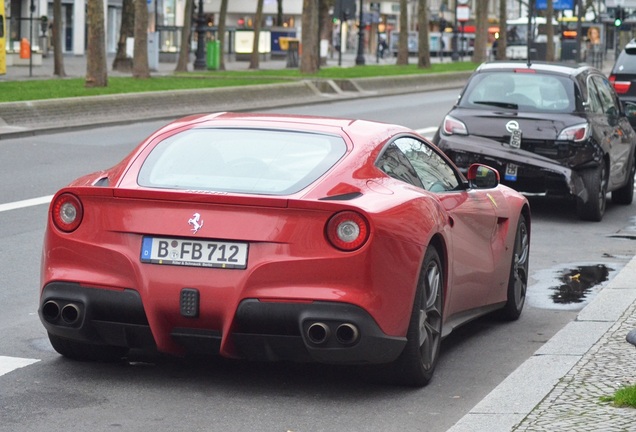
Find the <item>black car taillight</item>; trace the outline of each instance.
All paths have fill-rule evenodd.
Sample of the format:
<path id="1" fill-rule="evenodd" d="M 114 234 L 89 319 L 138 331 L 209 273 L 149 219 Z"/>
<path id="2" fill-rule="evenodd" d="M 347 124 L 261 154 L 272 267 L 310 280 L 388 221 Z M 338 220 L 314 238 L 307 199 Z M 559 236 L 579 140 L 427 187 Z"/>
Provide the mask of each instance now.
<path id="1" fill-rule="evenodd" d="M 615 75 L 610 75 L 609 79 L 617 94 L 627 94 L 631 86 L 631 81 L 617 81 Z"/>

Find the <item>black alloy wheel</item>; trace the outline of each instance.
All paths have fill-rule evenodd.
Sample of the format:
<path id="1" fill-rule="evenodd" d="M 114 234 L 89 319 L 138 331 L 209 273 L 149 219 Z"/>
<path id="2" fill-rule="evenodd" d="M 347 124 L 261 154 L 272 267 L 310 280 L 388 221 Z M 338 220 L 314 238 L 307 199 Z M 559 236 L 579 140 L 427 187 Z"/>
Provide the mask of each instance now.
<path id="1" fill-rule="evenodd" d="M 602 220 L 606 206 L 606 199 L 608 183 L 607 176 L 607 172 L 604 162 L 597 167 L 592 169 L 588 169 L 581 172 L 581 176 L 587 195 L 587 199 L 583 200 L 579 198 L 577 201 L 577 215 L 581 220 L 594 221 L 598 222 Z"/>

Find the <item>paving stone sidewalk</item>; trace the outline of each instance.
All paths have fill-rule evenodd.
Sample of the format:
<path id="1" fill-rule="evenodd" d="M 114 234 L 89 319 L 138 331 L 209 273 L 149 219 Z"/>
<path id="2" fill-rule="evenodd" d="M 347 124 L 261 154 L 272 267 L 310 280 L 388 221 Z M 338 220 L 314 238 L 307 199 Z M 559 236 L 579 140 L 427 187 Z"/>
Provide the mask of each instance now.
<path id="1" fill-rule="evenodd" d="M 625 311 L 623 315 L 609 330 L 560 381 L 552 391 L 515 430 L 519 432 L 551 432 L 558 431 L 581 432 L 616 431 L 636 431 L 636 408 L 616 408 L 609 402 L 600 401 L 602 397 L 613 395 L 619 388 L 636 384 L 636 347 L 626 342 L 626 334 L 636 327 L 636 301 Z"/>

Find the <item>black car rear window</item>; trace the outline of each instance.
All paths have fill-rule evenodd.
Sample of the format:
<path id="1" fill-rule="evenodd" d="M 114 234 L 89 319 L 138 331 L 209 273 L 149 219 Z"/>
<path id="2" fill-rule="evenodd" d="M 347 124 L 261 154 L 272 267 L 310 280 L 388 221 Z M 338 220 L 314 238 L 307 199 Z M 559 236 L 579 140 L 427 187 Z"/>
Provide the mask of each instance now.
<path id="1" fill-rule="evenodd" d="M 633 75 L 636 74 L 636 47 L 627 50 L 622 52 L 616 62 L 613 69 L 613 73 L 622 74 L 629 74 Z"/>
<path id="2" fill-rule="evenodd" d="M 145 187 L 187 190 L 205 190 L 238 193 L 281 195 L 298 192 L 316 180 L 334 165 L 347 151 L 347 145 L 340 136 L 284 130 L 243 129 L 227 128 L 201 128 L 184 131 L 168 138 L 157 145 L 144 162 L 138 176 L 138 184 Z"/>
<path id="3" fill-rule="evenodd" d="M 488 110 L 499 109 L 510 109 L 522 111 L 563 113 L 575 111 L 575 99 L 574 82 L 568 78 L 553 74 L 506 71 L 504 72 L 485 72 L 474 75 L 467 87 L 460 101 L 458 106 Z"/>

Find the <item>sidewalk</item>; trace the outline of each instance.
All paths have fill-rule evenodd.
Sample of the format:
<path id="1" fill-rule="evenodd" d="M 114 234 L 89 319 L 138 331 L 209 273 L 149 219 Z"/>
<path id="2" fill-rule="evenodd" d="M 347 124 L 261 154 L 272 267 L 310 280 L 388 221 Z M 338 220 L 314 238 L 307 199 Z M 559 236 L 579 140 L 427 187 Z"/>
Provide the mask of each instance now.
<path id="1" fill-rule="evenodd" d="M 636 348 L 625 341 L 627 333 L 636 327 L 636 259 L 635 257 L 596 296 L 578 315 L 576 319 L 567 325 L 527 360 L 448 431 L 451 432 L 489 432 L 530 431 L 534 432 L 611 431 L 636 431 L 636 409 L 620 409 L 600 401 L 600 397 L 612 395 L 619 387 L 636 384 Z M 295 84 L 282 86 L 277 95 L 265 86 L 250 89 L 251 98 L 243 101 L 244 105 L 229 105 L 230 98 L 241 102 L 242 97 L 230 97 L 227 92 L 240 90 L 218 90 L 214 98 L 196 93 L 179 93 L 179 100 L 173 100 L 176 93 L 163 95 L 175 109 L 181 101 L 188 110 L 198 109 L 196 97 L 202 96 L 207 100 L 217 100 L 214 109 L 223 110 L 258 108 L 258 104 L 271 105 L 277 103 L 306 103 L 326 101 L 335 96 L 318 92 Z M 63 106 L 57 105 L 45 111 L 45 103 L 38 107 L 37 115 L 48 118 L 51 123 L 58 121 L 55 116 L 68 118 L 81 117 L 81 110 L 102 109 L 105 104 L 118 111 L 119 121 L 125 116 L 132 122 L 130 107 L 124 109 L 121 96 L 95 100 L 90 109 L 76 101 Z M 0 90 L 3 81 L 27 79 L 48 79 L 53 77 L 53 60 L 51 55 L 43 59 L 43 65 L 38 67 L 8 66 L 6 75 L 0 75 Z M 355 83 L 359 90 L 336 95 L 340 97 L 362 97 L 387 93 L 398 79 L 373 78 Z M 64 56 L 64 66 L 67 77 L 84 77 L 86 73 L 85 57 Z M 135 102 L 135 113 L 143 116 L 145 109 L 155 109 L 167 103 L 157 103 L 156 99 L 145 101 L 140 99 Z M 398 91 L 407 92 L 423 91 L 423 82 L 410 80 L 405 76 Z M 286 68 L 286 58 L 261 60 L 260 69 Z M 465 80 L 464 74 L 447 83 L 439 80 L 433 83 L 433 87 L 439 89 L 443 84 L 458 89 Z M 227 59 L 226 70 L 248 69 L 250 62 Z M 176 65 L 172 63 L 159 63 L 158 71 L 152 71 L 152 75 L 171 74 Z M 4 125 L 0 117 L 0 139 L 4 133 L 15 134 L 22 127 Z M 355 66 L 355 54 L 349 53 L 342 56 L 342 67 Z M 112 71 L 112 56 L 108 60 L 109 76 L 123 75 Z M 338 66 L 338 60 L 337 56 L 327 60 L 327 66 Z M 376 64 L 375 56 L 365 56 L 366 64 Z M 608 73 L 613 63 L 608 61 L 603 64 L 603 72 Z M 379 62 L 394 62 L 393 57 Z M 190 71 L 194 60 L 191 56 Z"/>

